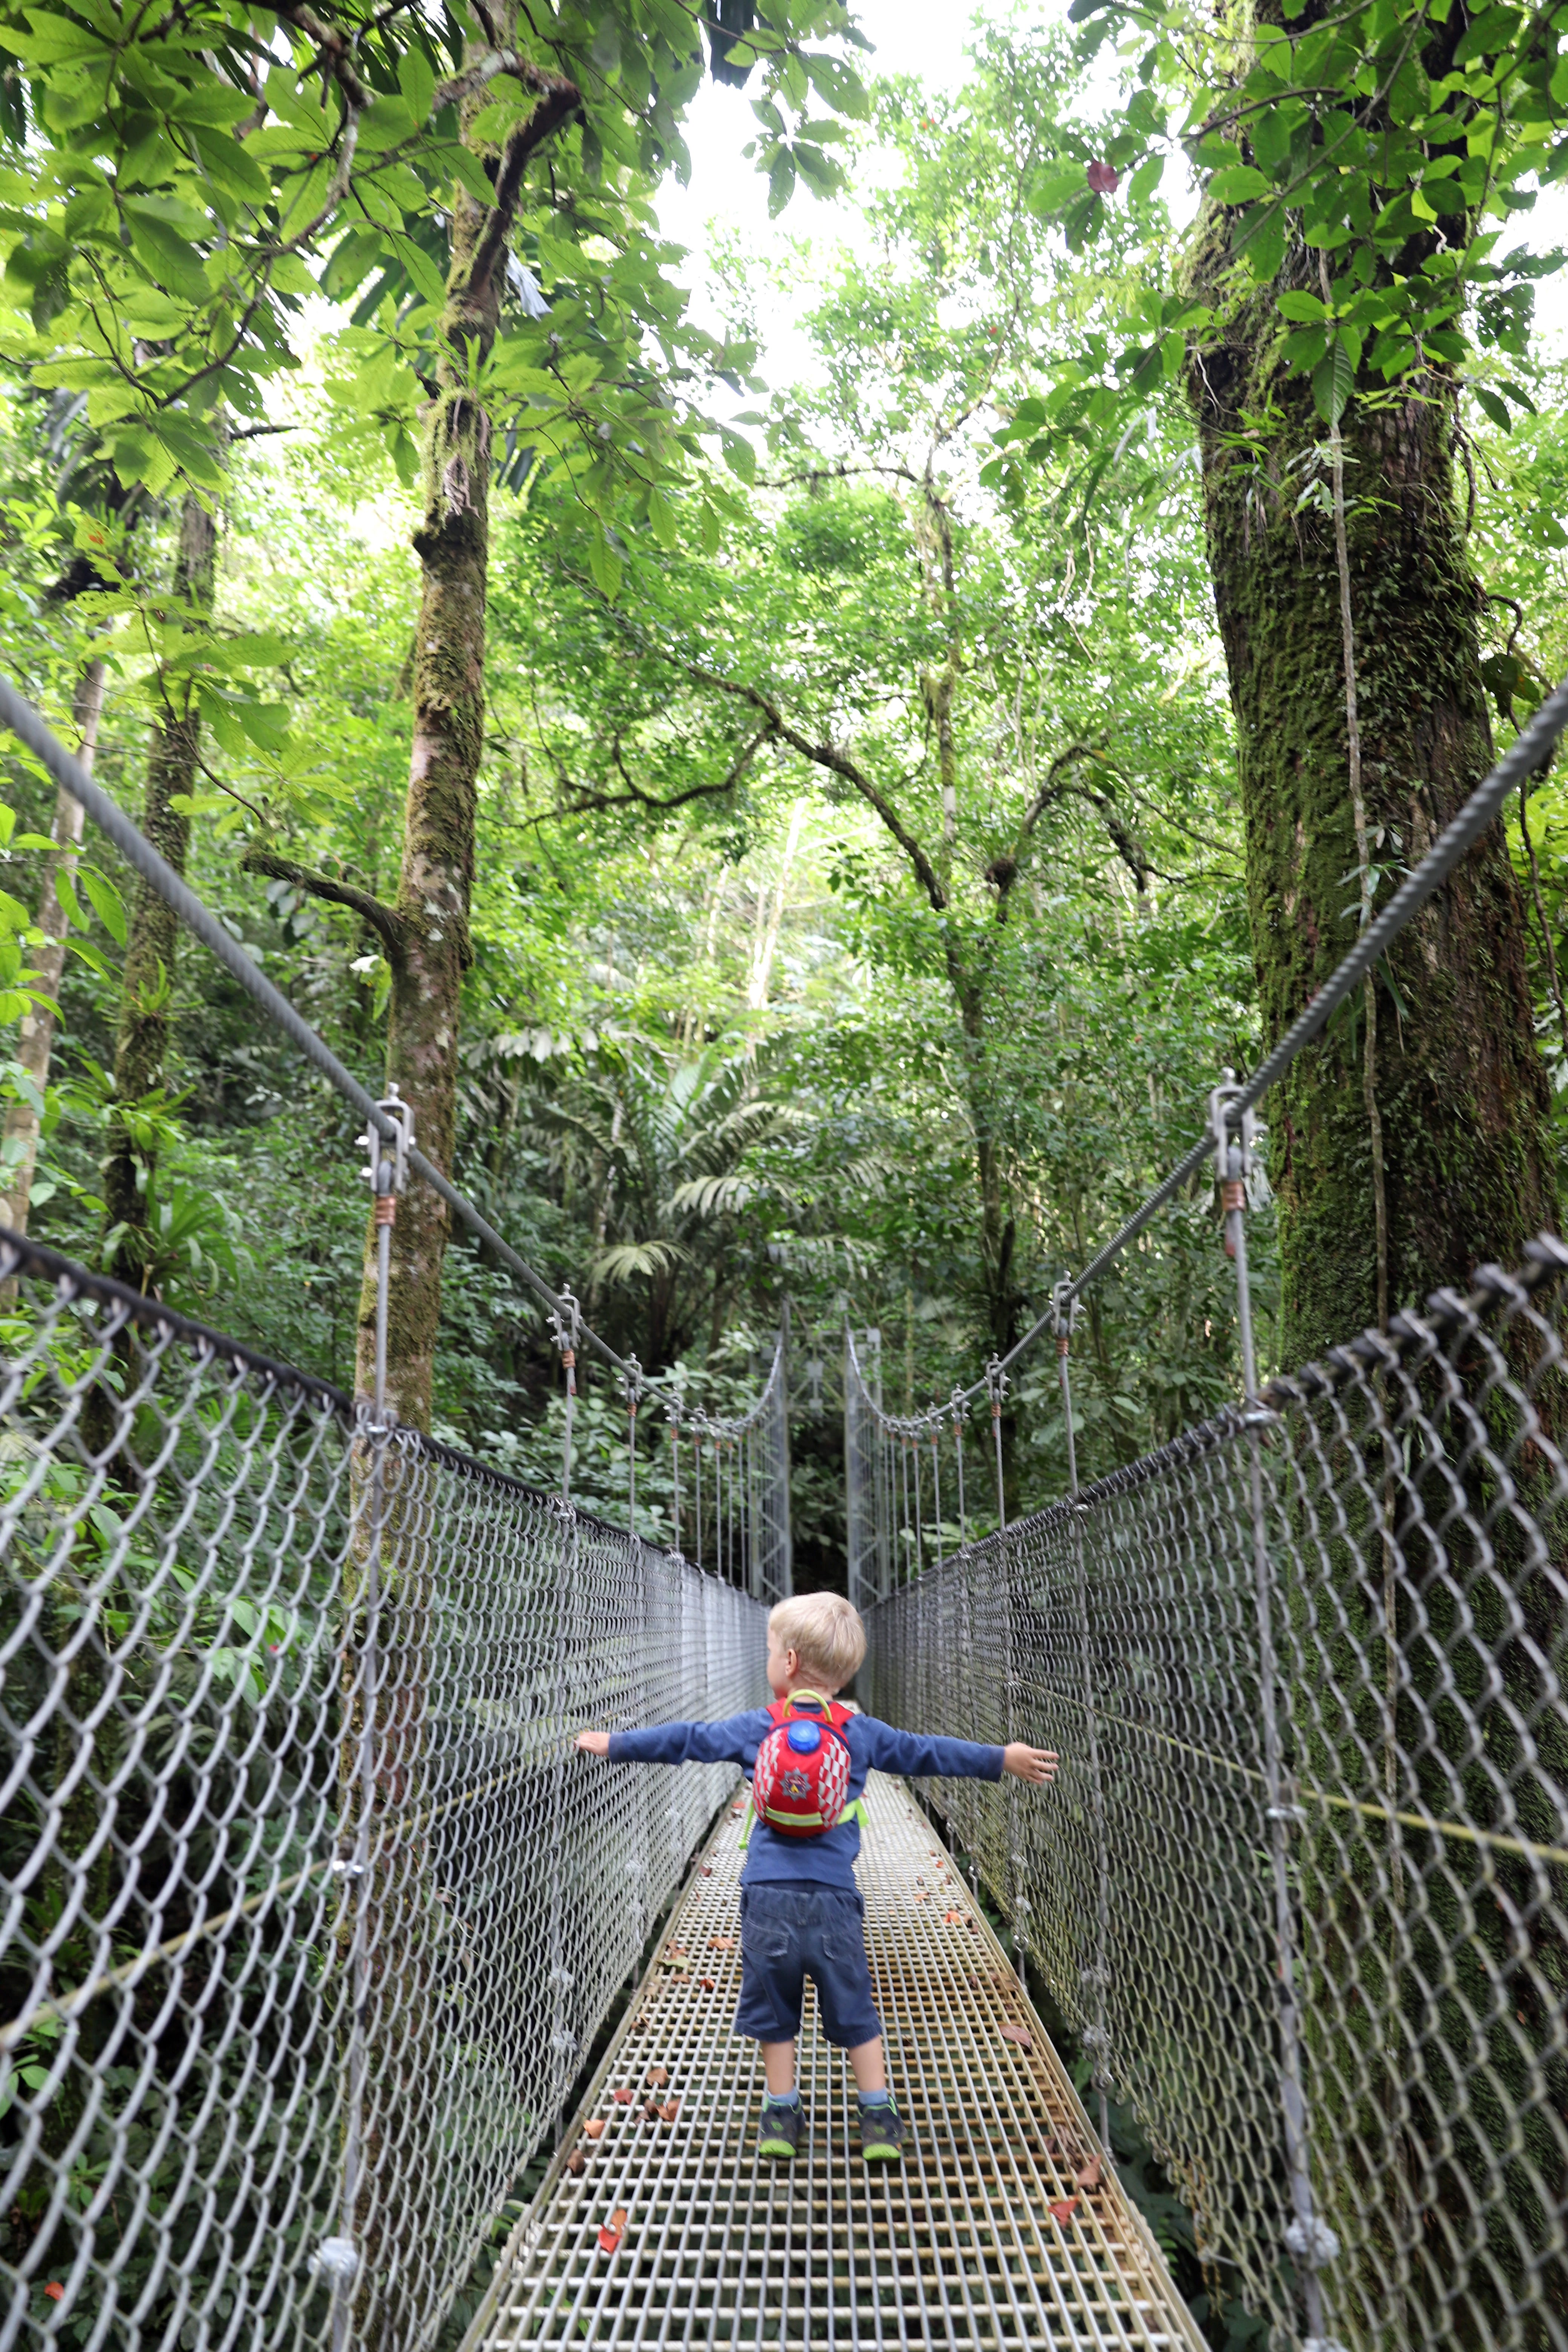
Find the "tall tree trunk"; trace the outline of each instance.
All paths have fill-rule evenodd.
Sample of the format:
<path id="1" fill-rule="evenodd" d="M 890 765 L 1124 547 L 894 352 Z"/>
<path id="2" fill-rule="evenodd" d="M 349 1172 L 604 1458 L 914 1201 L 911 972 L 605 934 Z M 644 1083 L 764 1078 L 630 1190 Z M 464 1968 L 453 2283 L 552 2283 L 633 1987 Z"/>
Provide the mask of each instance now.
<path id="1" fill-rule="evenodd" d="M 413 540 L 421 562 L 421 598 L 412 659 L 414 728 L 399 886 L 386 945 L 392 974 L 386 1068 L 414 1112 L 416 1144 L 446 1173 L 453 1160 L 461 983 L 470 956 L 468 921 L 474 866 L 478 776 L 483 746 L 490 440 L 490 418 L 466 387 L 469 368 L 488 356 L 497 333 L 510 236 L 529 156 L 575 110 L 579 95 L 571 85 L 540 75 L 540 102 L 529 122 L 511 132 L 500 156 L 479 148 L 493 177 L 494 204 L 481 206 L 459 183 L 454 192 L 437 394 L 426 420 L 423 456 L 423 515 Z M 447 1211 L 429 1187 L 416 1181 L 401 1202 L 392 1239 L 388 1350 L 388 1400 L 404 1423 L 429 1427 Z M 374 1227 L 368 1232 L 358 1331 L 357 1383 L 362 1393 L 372 1388 L 374 1353 Z M 483 92 L 463 109 L 464 139 L 486 100 Z M 489 41 L 469 48 L 466 62 L 489 52 Z"/>
<path id="2" fill-rule="evenodd" d="M 1356 937 L 1358 840 L 1349 774 L 1342 612 L 1331 518 L 1297 506 L 1301 453 L 1325 438 L 1306 384 L 1280 374 L 1273 291 L 1256 298 L 1214 346 L 1195 353 L 1189 378 L 1203 447 L 1207 546 L 1237 723 L 1254 953 L 1268 1039 L 1278 1036 L 1321 985 Z M 1556 1220 L 1546 1083 L 1533 1037 L 1521 905 L 1500 824 L 1492 828 L 1397 945 L 1378 981 L 1376 1083 L 1385 1166 L 1389 1301 L 1418 1305 L 1437 1284 L 1464 1283 L 1479 1260 L 1511 1261 L 1530 1234 Z M 1494 757 L 1478 653 L 1478 599 L 1453 497 L 1452 387 L 1431 377 L 1402 404 L 1348 409 L 1342 421 L 1349 563 L 1365 823 L 1374 865 L 1415 864 L 1486 773 Z M 1305 1052 L 1270 1105 L 1283 1269 L 1283 1360 L 1292 1366 L 1375 1320 L 1378 1299 L 1375 1191 L 1359 1027 L 1346 1024 Z M 1313 284 L 1310 256 L 1287 261 L 1289 283 Z"/>
<path id="3" fill-rule="evenodd" d="M 56 885 L 61 875 L 69 884 L 77 870 L 85 815 L 80 803 L 62 788 L 58 793 L 51 834 L 57 847 L 46 866 L 37 920 L 46 943 L 34 950 L 34 969 L 44 998 L 19 1024 L 18 1059 L 41 1097 L 48 1085 L 57 1018 L 53 1004 L 58 1002 L 64 970 L 68 925 Z M 39 1115 L 30 1103 L 21 1101 L 9 1106 L 5 1123 L 6 1188 L 0 1199 L 0 1219 L 18 1234 L 26 1233 L 39 1137 Z M 78 739 L 77 759 L 89 774 L 93 766 L 105 689 L 105 664 L 96 656 L 84 667 L 74 695 L 72 714 Z"/>
<path id="4" fill-rule="evenodd" d="M 1433 372 L 1399 401 L 1350 406 L 1331 449 L 1306 384 L 1279 372 L 1277 287 L 1256 297 L 1193 362 L 1189 381 L 1202 440 L 1209 558 L 1237 718 L 1253 944 L 1268 1038 L 1279 1036 L 1353 942 L 1376 866 L 1414 865 L 1489 769 L 1493 752 L 1478 656 L 1479 604 L 1453 492 L 1453 385 Z M 1532 1902 L 1528 1868 L 1499 1860 L 1496 1915 L 1434 1873 L 1405 1912 L 1410 1862 L 1370 1835 L 1348 1850 L 1339 1822 L 1304 1827 L 1292 1856 L 1305 1923 L 1302 1991 L 1320 2209 L 1346 2250 L 1322 2274 L 1326 2335 L 1388 2344 L 1420 2341 L 1440 2309 L 1467 2346 L 1497 2343 L 1511 2326 L 1528 2246 L 1539 2261 L 1555 2226 L 1538 2188 L 1561 2174 L 1559 2145 L 1532 2097 L 1556 2021 L 1499 2011 L 1491 1989 L 1516 1965 L 1511 1926 Z M 1500 823 L 1490 829 L 1404 935 L 1375 981 L 1375 1061 L 1359 994 L 1342 1023 L 1301 1056 L 1270 1104 L 1283 1266 L 1283 1356 L 1289 1370 L 1376 1320 L 1379 1305 L 1379 1129 L 1388 1306 L 1418 1306 L 1436 1285 L 1465 1286 L 1478 1261 L 1514 1262 L 1525 1239 L 1556 1217 L 1545 1077 L 1534 1044 L 1522 909 Z M 1483 1827 L 1512 1820 L 1513 1795 L 1500 1799 L 1538 1707 L 1538 1661 L 1557 1637 L 1551 1608 L 1507 1524 L 1478 1543 L 1485 1502 L 1445 1520 L 1446 1576 L 1423 1540 L 1394 1536 L 1409 1498 L 1369 1445 L 1367 1470 L 1383 1486 L 1349 1497 L 1349 1540 L 1330 1542 L 1331 1610 L 1311 1589 L 1320 1556 L 1306 1540 L 1274 1563 L 1304 1663 L 1285 1697 L 1296 1770 L 1410 1811 L 1453 1807 L 1455 1784 Z M 1438 2047 L 1476 2051 L 1468 2080 L 1483 2085 L 1458 2131 L 1437 2075 L 1408 2058 L 1430 2042 L 1436 2000 Z M 1321 510 L 1298 507 L 1304 457 L 1316 447 L 1345 493 Z M 1485 2263 L 1471 2261 L 1474 2213 L 1499 2200 L 1499 2164 L 1513 2253 L 1491 2238 Z M 1321 286 L 1313 257 L 1299 247 L 1286 258 L 1284 285 Z M 1211 284 L 1227 258 L 1223 213 L 1205 224 Z M 1369 2242 L 1365 2191 L 1376 2178 L 1391 2223 Z M 1390 1905 L 1394 1906 L 1382 1963 L 1366 1928 Z M 1543 1933 L 1537 1956 L 1552 1981 L 1563 1957 Z M 1431 1481 L 1426 1507 L 1449 1509 L 1448 1488 Z M 1475 1724 L 1487 1723 L 1484 1767 L 1476 1764 Z"/>
<path id="5" fill-rule="evenodd" d="M 153 1171 L 152 1155 L 137 1147 L 122 1114 L 163 1085 L 179 932 L 178 918 L 148 882 L 138 883 L 129 927 L 115 1044 L 113 1118 L 104 1176 L 107 1232 L 116 1235 L 109 1270 L 130 1283 L 144 1284 L 146 1273 L 147 1184 Z M 176 873 L 184 875 L 191 822 L 173 803 L 195 790 L 201 725 L 193 690 L 183 681 L 172 690 L 184 697 L 179 707 L 169 707 L 150 744 L 142 831 Z M 175 600 L 195 616 L 209 616 L 213 607 L 216 544 L 216 518 L 191 491 L 184 499 L 173 586 Z"/>

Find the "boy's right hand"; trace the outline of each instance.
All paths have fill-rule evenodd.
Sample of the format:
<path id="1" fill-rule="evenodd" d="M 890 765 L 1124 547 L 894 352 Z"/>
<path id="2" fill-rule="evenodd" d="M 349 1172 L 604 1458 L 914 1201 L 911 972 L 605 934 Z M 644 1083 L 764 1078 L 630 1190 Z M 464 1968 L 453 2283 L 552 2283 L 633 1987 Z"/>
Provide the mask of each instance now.
<path id="1" fill-rule="evenodd" d="M 608 1756 L 610 1736 L 607 1732 L 584 1730 L 576 1737 L 575 1747 L 579 1751 L 603 1759 Z"/>
<path id="2" fill-rule="evenodd" d="M 1035 1748 L 1024 1742 L 1012 1742 L 1004 1748 L 1004 1771 L 1036 1785 L 1054 1781 L 1059 1759 L 1057 1752 Z"/>

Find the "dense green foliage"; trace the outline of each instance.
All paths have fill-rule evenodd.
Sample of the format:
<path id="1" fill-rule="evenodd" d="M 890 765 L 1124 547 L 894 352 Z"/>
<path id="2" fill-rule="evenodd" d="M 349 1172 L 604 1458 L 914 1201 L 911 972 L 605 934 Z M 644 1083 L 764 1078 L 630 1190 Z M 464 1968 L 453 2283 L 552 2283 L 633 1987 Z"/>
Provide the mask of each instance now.
<path id="1" fill-rule="evenodd" d="M 1059 233 L 1063 179 L 1131 134 L 1088 109 L 1064 36 L 993 28 L 959 97 L 878 88 L 859 235 L 830 273 L 810 316 L 815 373 L 726 420 L 719 474 L 693 425 L 678 477 L 605 502 L 575 465 L 512 467 L 492 526 L 489 725 L 461 1057 L 458 1175 L 510 1238 L 654 1372 L 733 1386 L 787 1294 L 806 1354 L 827 1363 L 825 1419 L 798 1433 L 805 1538 L 826 1546 L 838 1330 L 845 1317 L 879 1330 L 889 1401 L 940 1395 L 1020 1331 L 1200 1128 L 1207 1087 L 1257 1050 L 1230 730 L 1194 500 L 1190 425 L 1176 391 L 1155 391 L 1140 432 L 1100 444 L 1085 499 L 1086 411 L 990 495 L 998 446 L 1087 353 L 1110 352 L 1169 266 L 1171 229 L 1148 171 Z M 192 878 L 355 1068 L 374 1075 L 387 979 L 377 937 L 354 914 L 244 872 L 238 852 L 259 842 L 379 896 L 397 868 L 415 582 L 395 415 L 419 396 L 392 350 L 422 331 L 420 310 L 378 247 L 383 291 L 310 342 L 291 311 L 290 389 L 230 451 L 215 624 L 169 610 L 173 480 L 105 472 L 107 422 L 56 389 L 39 359 L 87 317 L 74 264 L 7 347 L 19 387 L 6 441 L 5 659 L 60 724 L 89 647 L 110 665 L 99 775 L 133 803 L 150 710 L 183 668 L 207 720 Z M 362 1233 L 353 1124 L 211 968 L 186 958 L 175 981 L 176 1069 L 140 1118 L 157 1245 L 145 1277 L 173 1298 L 342 1381 L 351 1379 Z M 1094 1298 L 1080 1354 L 1086 1468 L 1131 1458 L 1235 1392 L 1230 1277 L 1207 1189 L 1173 1209 Z M 1563 460 L 1547 383 L 1513 439 L 1473 414 L 1474 525 L 1500 714 L 1530 700 L 1560 649 L 1553 495 Z M 437 1422 L 466 1444 L 548 1475 L 555 1365 L 536 1309 L 465 1244 L 448 1263 Z M 110 859 L 100 913 L 80 891 L 32 1231 L 94 1257 L 117 978 Z M 1064 1471 L 1049 1360 L 1024 1367 L 1016 1442 L 1023 1497 L 1053 1492 Z M 1550 782 L 1536 796 L 1542 1003 L 1567 1067 L 1545 957 L 1568 887 L 1563 809 Z M 529 264 L 551 302 L 515 335 L 589 335 L 555 221 Z M 752 368 L 767 274 L 732 260 L 730 332 L 704 349 Z M 16 764 L 19 838 L 47 830 L 49 795 Z M 622 286 L 625 247 L 584 215 L 584 249 Z M 14 922 L 35 898 L 40 851 L 13 852 Z M 1265 1345 L 1274 1282 L 1266 1213 L 1254 1239 Z M 608 1436 L 588 1496 L 610 1501 L 622 1475 Z M 626 331 L 651 361 L 660 335 L 637 298 Z M 353 241 L 334 246 L 324 290 L 343 293 Z M 192 286 L 182 335 L 216 332 Z M 632 158 L 602 182 L 631 199 Z"/>

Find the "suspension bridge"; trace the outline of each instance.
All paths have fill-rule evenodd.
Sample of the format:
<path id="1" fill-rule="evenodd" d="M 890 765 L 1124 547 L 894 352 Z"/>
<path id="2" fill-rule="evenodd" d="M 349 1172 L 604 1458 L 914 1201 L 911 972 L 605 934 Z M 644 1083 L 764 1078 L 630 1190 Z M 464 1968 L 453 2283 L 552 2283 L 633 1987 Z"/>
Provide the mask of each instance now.
<path id="1" fill-rule="evenodd" d="M 872 1781 L 860 1882 L 892 2084 L 912 2130 L 901 2168 L 868 2169 L 856 2153 L 851 2084 L 808 2004 L 800 2052 L 808 2140 L 787 2170 L 756 2158 L 757 2054 L 729 2032 L 740 1968 L 738 1770 L 731 1766 L 584 1769 L 571 1748 L 580 1727 L 730 1715 L 761 1701 L 766 1605 L 790 1591 L 788 1349 L 782 1332 L 748 1411 L 721 1419 L 644 1381 L 413 1146 L 404 1106 L 362 1087 L 8 686 L 0 716 L 364 1120 L 378 1242 L 376 1379 L 358 1400 L 18 1236 L 0 1234 L 0 1702 L 5 1746 L 0 2309 L 5 2347 L 328 2347 L 338 2352 L 494 2352 L 528 2344 L 1189 2347 L 1230 2339 L 1298 2352 L 1568 2352 L 1568 1701 L 1563 1692 L 1568 1475 L 1557 1442 L 1565 1248 L 1553 1239 L 1265 1386 L 1251 1344 L 1245 1212 L 1256 1107 L 1568 722 L 1568 689 L 1552 698 L 1257 1073 L 1215 1086 L 1207 1133 L 1004 1360 L 925 1413 L 889 1413 L 861 1336 L 844 1338 L 848 1580 L 871 1638 L 858 1698 L 893 1724 L 1060 1750 L 1057 1788 Z M 546 1494 L 395 1423 L 384 1392 L 392 1215 L 412 1184 L 430 1183 L 548 1313 L 568 1399 L 559 1489 Z M 1072 1325 L 1083 1294 L 1190 1177 L 1212 1162 L 1237 1267 L 1242 1393 L 1163 1451 L 1080 1489 L 1073 1448 Z M 1058 1501 L 1009 1524 L 999 1433 L 1013 1365 L 1037 1344 L 1055 1347 L 1070 1475 Z M 629 1425 L 624 1526 L 573 1500 L 573 1399 L 585 1352 L 618 1382 Z M 1171 2184 L 1152 2228 L 1112 2130 L 1132 2116 Z M 663 1409 L 669 1503 L 637 1496 L 637 1421 Z M 1188 2306 L 1166 2257 L 1181 2245 L 1205 2294 Z"/>

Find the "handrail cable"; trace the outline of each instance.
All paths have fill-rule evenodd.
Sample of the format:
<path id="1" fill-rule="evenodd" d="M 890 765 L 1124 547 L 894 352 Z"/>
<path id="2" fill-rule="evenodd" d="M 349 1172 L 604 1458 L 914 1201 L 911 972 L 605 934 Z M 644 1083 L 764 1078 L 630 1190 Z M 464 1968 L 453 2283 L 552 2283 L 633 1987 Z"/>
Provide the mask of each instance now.
<path id="1" fill-rule="evenodd" d="M 398 1145 L 398 1124 L 353 1076 L 317 1033 L 117 804 L 61 744 L 31 705 L 4 677 L 0 677 L 0 720 L 43 764 L 58 784 L 73 796 L 131 865 L 217 959 L 313 1066 L 386 1142 Z M 569 1310 L 552 1286 L 511 1248 L 473 1203 L 416 1147 L 406 1150 L 407 1163 L 527 1289 L 559 1317 Z M 580 1320 L 575 1334 L 605 1362 L 641 1385 L 641 1373 Z"/>
<path id="2" fill-rule="evenodd" d="M 1546 760 L 1568 721 L 1568 679 L 1539 706 L 1531 720 L 1318 992 L 1255 1071 L 1223 1106 L 1227 1127 L 1238 1129 L 1246 1114 L 1252 1111 L 1438 888 L 1494 819 L 1514 790 Z M 1199 1139 L 1073 1279 L 1058 1285 L 1048 1306 L 1022 1337 L 973 1383 L 910 1423 L 902 1423 L 883 1412 L 861 1381 L 865 1403 L 883 1427 L 905 1435 L 981 1395 L 1047 1331 L 1054 1331 L 1075 1302 L 1215 1152 L 1215 1132 L 1211 1129 Z"/>

